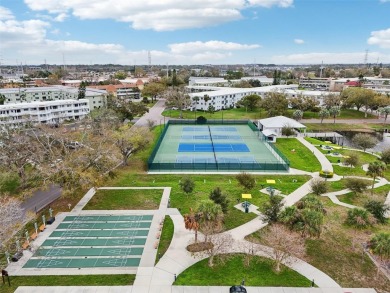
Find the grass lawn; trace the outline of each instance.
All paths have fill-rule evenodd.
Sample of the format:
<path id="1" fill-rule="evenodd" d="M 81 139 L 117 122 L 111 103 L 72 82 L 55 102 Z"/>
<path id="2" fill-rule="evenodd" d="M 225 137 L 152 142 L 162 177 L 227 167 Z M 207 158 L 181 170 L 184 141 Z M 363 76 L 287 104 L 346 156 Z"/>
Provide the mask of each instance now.
<path id="1" fill-rule="evenodd" d="M 135 275 L 53 275 L 47 276 L 42 275 L 38 276 L 11 276 L 10 279 L 11 283 L 11 287 L 8 286 L 8 283 L 4 285 L 0 281 L 0 291 L 3 293 L 9 293 L 13 292 L 20 286 L 119 286 L 132 285 L 135 279 Z"/>
<path id="2" fill-rule="evenodd" d="M 295 138 L 278 138 L 275 146 L 287 157 L 290 162 L 290 167 L 310 172 L 321 171 L 321 166 L 319 162 L 313 153 L 308 150 L 304 145 Z M 293 149 L 296 152 L 292 152 Z"/>
<path id="3" fill-rule="evenodd" d="M 159 246 L 158 247 L 156 264 L 159 260 L 165 253 L 169 247 L 170 244 L 173 237 L 174 231 L 174 225 L 172 220 L 170 216 L 165 216 L 163 227 L 160 238 Z"/>
<path id="4" fill-rule="evenodd" d="M 213 286 L 226 286 L 239 285 L 244 278 L 246 286 L 293 287 L 310 287 L 311 281 L 294 271 L 286 267 L 278 274 L 272 270 L 272 261 L 268 259 L 256 256 L 251 260 L 249 266 L 244 266 L 244 257 L 240 254 L 234 254 L 227 258 L 223 266 L 216 258 L 214 266 L 211 268 L 207 265 L 208 259 L 203 260 L 195 264 L 181 273 L 173 285 Z"/>
<path id="5" fill-rule="evenodd" d="M 264 109 L 257 109 L 253 111 L 248 111 L 243 107 L 241 108 L 236 108 L 223 110 L 223 119 L 260 119 L 269 117 Z M 210 113 L 206 111 L 201 111 L 197 110 L 196 114 L 192 111 L 183 111 L 182 113 L 184 119 L 195 119 L 195 117 L 202 116 L 206 117 L 208 119 L 222 119 L 222 111 L 217 111 L 214 113 Z M 347 110 L 342 110 L 340 115 L 336 119 L 371 119 L 376 117 L 369 113 L 367 118 L 364 118 L 365 114 L 359 111 L 350 109 L 345 109 Z M 180 110 L 165 110 L 162 114 L 163 116 L 175 118 L 179 118 L 180 114 Z M 316 119 L 320 120 L 318 116 L 318 112 L 313 112 L 305 111 L 302 119 Z M 292 118 L 292 116 L 295 110 L 289 108 L 285 116 Z M 333 117 L 332 119 L 324 119 L 324 123 L 329 123 L 333 122 Z"/>
<path id="6" fill-rule="evenodd" d="M 327 211 L 325 218 L 323 233 L 319 239 L 310 239 L 306 240 L 306 253 L 305 260 L 330 276 L 343 287 L 349 288 L 364 287 L 374 288 L 381 292 L 390 288 L 390 281 L 381 274 L 377 274 L 377 269 L 368 256 L 362 256 L 362 247 L 361 243 L 368 241 L 376 233 L 381 231 L 386 232 L 390 232 L 390 225 L 376 225 L 370 229 L 362 230 L 356 230 L 343 224 L 345 220 L 349 209 L 335 205 L 328 199 L 322 198 L 324 204 Z"/>
<path id="7" fill-rule="evenodd" d="M 368 190 L 362 194 L 358 195 L 356 195 L 352 192 L 351 192 L 347 194 L 338 196 L 338 199 L 343 202 L 357 206 L 362 207 L 363 207 L 366 202 L 372 199 L 378 200 L 384 202 L 390 189 L 390 185 L 384 185 L 373 190 L 373 197 L 371 194 L 371 190 Z"/>
<path id="8" fill-rule="evenodd" d="M 120 170 L 116 178 L 107 183 L 108 186 L 131 186 L 135 187 L 140 186 L 156 187 L 161 186 L 168 186 L 172 187 L 170 198 L 171 200 L 171 207 L 179 209 L 182 214 L 188 213 L 191 207 L 196 209 L 200 201 L 208 198 L 211 191 L 217 187 L 221 188 L 222 192 L 226 194 L 229 201 L 229 210 L 224 219 L 226 229 L 230 229 L 236 227 L 249 221 L 257 216 L 252 213 L 246 214 L 233 207 L 237 204 L 237 199 L 241 202 L 241 193 L 252 193 L 252 198 L 251 203 L 260 207 L 267 201 L 269 196 L 258 191 L 266 186 L 266 179 L 273 179 L 277 182 L 273 186 L 284 194 L 289 194 L 305 183 L 310 178 L 306 176 L 276 175 L 253 175 L 256 181 L 256 185 L 253 189 L 245 191 L 238 183 L 234 175 L 192 175 L 191 178 L 195 184 L 195 188 L 192 194 L 186 195 L 180 190 L 179 181 L 186 175 L 169 174 L 153 175 L 141 174 L 140 172 L 132 171 L 132 166 Z M 294 178 L 297 182 L 292 182 Z"/>
<path id="9" fill-rule="evenodd" d="M 153 210 L 158 209 L 163 191 L 162 189 L 153 190 L 155 189 L 147 190 L 142 189 L 136 190 L 131 189 L 127 190 L 97 190 L 95 194 L 85 207 L 84 210 L 146 210 L 150 209 Z"/>
<path id="10" fill-rule="evenodd" d="M 339 131 L 358 130 L 360 129 L 364 131 L 365 130 L 370 130 L 377 129 L 379 130 L 385 128 L 383 124 L 373 124 L 369 123 L 363 124 L 339 123 L 333 123 L 333 120 L 328 119 L 324 119 L 324 123 L 304 123 L 307 128 L 307 132 L 315 131 L 319 132 L 332 131 Z"/>

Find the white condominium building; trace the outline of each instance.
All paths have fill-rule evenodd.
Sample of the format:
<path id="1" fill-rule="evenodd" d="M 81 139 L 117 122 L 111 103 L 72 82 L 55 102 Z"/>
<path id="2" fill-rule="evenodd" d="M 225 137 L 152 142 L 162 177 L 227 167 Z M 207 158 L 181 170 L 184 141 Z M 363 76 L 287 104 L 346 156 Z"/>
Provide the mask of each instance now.
<path id="1" fill-rule="evenodd" d="M 78 100 L 62 100 L 43 102 L 16 103 L 3 105 L 0 105 L 0 125 L 6 125 L 10 127 L 17 127 L 29 123 L 38 124 L 36 123 L 53 124 L 51 125 L 61 123 L 65 120 L 80 120 L 86 117 L 90 111 L 89 103 L 87 99 L 82 99 Z"/>
<path id="2" fill-rule="evenodd" d="M 47 101 L 68 100 L 72 99 L 77 101 L 78 97 L 78 88 L 71 87 L 67 86 L 51 86 L 49 87 L 18 88 L 8 88 L 0 89 L 0 95 L 3 95 L 5 98 L 4 104 L 10 104 L 30 102 L 43 102 Z M 89 102 L 90 111 L 97 108 L 105 107 L 106 103 L 106 90 L 93 89 L 87 88 L 85 92 L 85 97 Z"/>

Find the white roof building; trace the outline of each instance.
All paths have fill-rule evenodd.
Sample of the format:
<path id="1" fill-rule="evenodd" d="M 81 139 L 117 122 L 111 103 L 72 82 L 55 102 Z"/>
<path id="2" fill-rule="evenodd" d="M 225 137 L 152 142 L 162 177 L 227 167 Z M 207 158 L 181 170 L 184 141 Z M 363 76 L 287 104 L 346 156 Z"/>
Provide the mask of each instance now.
<path id="1" fill-rule="evenodd" d="M 272 117 L 258 120 L 257 124 L 260 131 L 262 131 L 264 135 L 268 137 L 273 136 L 281 136 L 282 134 L 282 128 L 287 126 L 288 127 L 295 129 L 299 131 L 306 131 L 306 126 L 293 119 L 283 116 L 274 116 L 276 117 Z"/>

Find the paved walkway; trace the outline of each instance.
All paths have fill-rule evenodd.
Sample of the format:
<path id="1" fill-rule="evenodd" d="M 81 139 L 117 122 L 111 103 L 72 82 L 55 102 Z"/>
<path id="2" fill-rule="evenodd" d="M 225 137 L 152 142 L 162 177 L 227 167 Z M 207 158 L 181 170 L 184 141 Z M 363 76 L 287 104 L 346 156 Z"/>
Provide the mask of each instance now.
<path id="1" fill-rule="evenodd" d="M 149 109 L 149 112 L 144 114 L 141 118 L 139 118 L 135 124 L 135 126 L 148 126 L 149 124 L 148 120 L 153 121 L 154 125 L 158 125 L 163 124 L 165 120 L 168 121 L 169 119 L 161 115 L 165 108 L 165 99 L 161 99 L 157 101 L 157 102 L 153 107 Z"/>
<path id="2" fill-rule="evenodd" d="M 316 147 L 307 141 L 302 137 L 297 137 L 298 140 L 310 150 L 312 151 L 315 156 L 316 156 L 320 163 L 323 171 L 324 170 L 325 170 L 333 172 L 333 167 L 332 165 L 323 153 L 316 148 L 318 147 Z"/>
<path id="3" fill-rule="evenodd" d="M 137 272 L 136 278 L 133 286 L 105 287 L 54 287 L 37 288 L 21 287 L 15 292 L 37 292 L 41 293 L 48 292 L 121 292 L 142 293 L 165 292 L 170 293 L 203 292 L 227 292 L 229 287 L 198 287 L 172 286 L 176 276 L 200 260 L 207 258 L 206 254 L 194 256 L 186 250 L 188 244 L 193 243 L 194 233 L 185 229 L 183 217 L 177 209 L 167 208 L 170 188 L 164 190 L 159 210 L 155 211 L 153 221 L 162 221 L 165 215 L 169 215 L 172 219 L 174 224 L 174 233 L 172 241 L 167 251 L 154 267 L 154 262 L 156 250 L 149 242 L 146 249 L 147 257 L 142 260 Z M 248 292 L 274 292 L 287 293 L 292 292 L 299 293 L 308 292 L 313 293 L 330 292 L 373 293 L 374 289 L 343 289 L 329 276 L 302 260 L 293 257 L 287 265 L 310 280 L 314 279 L 319 288 L 278 288 L 256 287 L 247 287 Z M 244 240 L 246 236 L 266 226 L 259 216 L 238 227 L 220 234 L 230 237 L 233 241 L 226 253 L 243 252 L 247 254 L 250 248 L 256 254 L 270 258 L 270 247 L 254 244 Z M 306 195 L 311 192 L 310 183 L 318 177 L 318 173 L 311 173 L 313 178 L 285 197 L 283 201 L 285 206 L 290 206 L 294 204 Z M 313 152 L 320 162 L 323 169 L 333 170 L 332 166 L 325 156 L 316 148 L 302 138 L 297 138 Z M 79 213 L 95 192 L 92 188 L 72 211 Z M 337 195 L 349 192 L 349 189 L 327 194 L 331 199 L 337 199 Z M 386 179 L 380 179 L 376 186 L 381 186 L 388 183 Z M 340 180 L 339 175 L 331 180 Z M 199 233 L 198 238 L 202 239 L 203 235 Z M 150 230 L 150 234 L 159 232 Z M 390 191 L 387 200 L 390 202 Z M 107 189 L 121 189 L 119 188 L 103 188 Z M 354 206 L 348 205 L 349 209 Z M 157 227 L 159 225 L 151 225 Z"/>

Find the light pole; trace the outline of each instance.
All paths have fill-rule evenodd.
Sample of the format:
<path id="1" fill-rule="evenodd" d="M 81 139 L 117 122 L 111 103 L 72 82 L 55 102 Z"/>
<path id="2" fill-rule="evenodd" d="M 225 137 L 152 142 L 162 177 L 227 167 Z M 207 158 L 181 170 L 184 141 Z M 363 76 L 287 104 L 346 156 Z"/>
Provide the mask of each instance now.
<path id="1" fill-rule="evenodd" d="M 222 115 L 222 125 L 224 120 L 223 119 L 223 113 L 224 107 L 223 105 L 221 109 Z"/>

